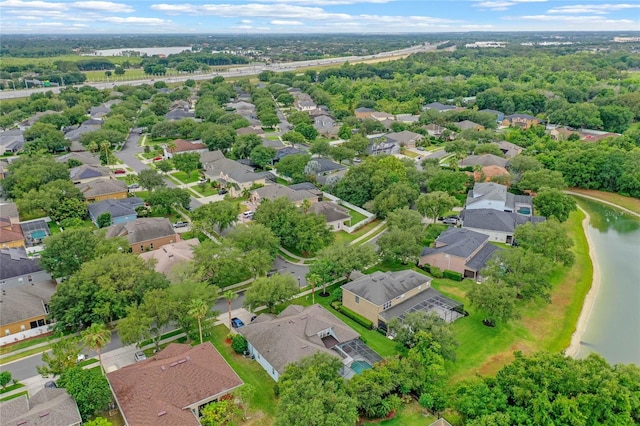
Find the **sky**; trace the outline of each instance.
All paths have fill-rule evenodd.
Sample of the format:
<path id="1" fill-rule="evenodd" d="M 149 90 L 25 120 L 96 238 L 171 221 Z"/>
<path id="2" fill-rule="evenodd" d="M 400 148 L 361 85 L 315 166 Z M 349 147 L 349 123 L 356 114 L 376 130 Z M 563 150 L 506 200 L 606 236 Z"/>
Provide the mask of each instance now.
<path id="1" fill-rule="evenodd" d="M 182 33 L 222 33 L 226 34 L 279 33 L 413 33 L 487 31 L 640 31 L 640 0 L 632 0 L 622 3 L 593 0 L 489 0 L 443 0 L 439 1 L 415 0 L 195 0 L 188 1 L 170 0 L 74 1 L 70 0 L 0 0 L 0 34 L 47 34 Z"/>

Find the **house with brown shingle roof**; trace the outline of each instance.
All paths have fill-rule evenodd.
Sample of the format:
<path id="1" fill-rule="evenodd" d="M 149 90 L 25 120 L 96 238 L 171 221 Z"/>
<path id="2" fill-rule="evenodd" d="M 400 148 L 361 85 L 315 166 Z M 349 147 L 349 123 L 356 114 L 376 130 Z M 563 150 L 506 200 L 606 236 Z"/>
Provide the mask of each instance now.
<path id="1" fill-rule="evenodd" d="M 2 424 L 6 425 L 43 426 L 78 426 L 82 424 L 82 420 L 76 403 L 73 398 L 63 388 L 45 388 L 38 391 L 30 398 L 25 395 L 4 402 L 0 402 L 0 412 L 2 412 Z"/>
<path id="2" fill-rule="evenodd" d="M 0 248 L 6 248 L 25 247 L 25 242 L 24 235 L 20 226 L 18 223 L 13 223 L 10 217 L 0 217 Z"/>
<path id="3" fill-rule="evenodd" d="M 166 146 L 163 149 L 165 158 L 172 158 L 173 155 L 185 153 L 196 152 L 198 153 L 207 152 L 208 150 L 207 146 L 203 144 L 201 140 L 189 141 L 182 139 L 177 139 L 172 142 L 175 144 L 175 148 L 169 150 Z"/>
<path id="4" fill-rule="evenodd" d="M 107 228 L 106 238 L 121 237 L 125 237 L 129 242 L 131 249 L 134 253 L 140 253 L 151 250 L 156 250 L 167 244 L 170 244 L 180 240 L 180 236 L 175 231 L 170 221 L 166 218 L 139 218 L 132 221 L 112 225 Z"/>
<path id="5" fill-rule="evenodd" d="M 142 253 L 139 256 L 147 261 L 152 259 L 155 261 L 154 270 L 163 274 L 169 276 L 173 268 L 179 263 L 189 262 L 194 258 L 193 248 L 201 244 L 197 238 L 186 240 L 182 240 L 175 243 L 167 244 L 160 249 Z"/>
<path id="6" fill-rule="evenodd" d="M 80 183 L 75 185 L 83 195 L 87 202 L 91 202 L 100 201 L 108 199 L 122 199 L 128 197 L 128 190 L 126 182 L 120 180 L 107 178 L 101 178 L 88 182 Z"/>
<path id="7" fill-rule="evenodd" d="M 186 344 L 171 343 L 167 347 L 150 358 L 108 373 L 107 378 L 115 396 L 119 408 L 128 426 L 199 426 L 199 407 L 217 400 L 243 385 L 243 381 L 229 365 L 211 343 L 207 342 L 193 347 Z"/>

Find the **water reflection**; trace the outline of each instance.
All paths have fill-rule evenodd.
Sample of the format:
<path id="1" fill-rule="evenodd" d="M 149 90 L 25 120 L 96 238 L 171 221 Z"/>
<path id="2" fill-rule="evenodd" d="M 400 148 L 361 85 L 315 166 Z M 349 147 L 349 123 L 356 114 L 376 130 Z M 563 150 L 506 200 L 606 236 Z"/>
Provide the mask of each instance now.
<path id="1" fill-rule="evenodd" d="M 587 199 L 576 197 L 578 204 L 583 208 L 589 212 L 591 216 L 590 225 L 599 231 L 605 233 L 612 229 L 621 234 L 625 234 L 634 232 L 640 229 L 640 220 L 629 214 L 600 203 Z"/>

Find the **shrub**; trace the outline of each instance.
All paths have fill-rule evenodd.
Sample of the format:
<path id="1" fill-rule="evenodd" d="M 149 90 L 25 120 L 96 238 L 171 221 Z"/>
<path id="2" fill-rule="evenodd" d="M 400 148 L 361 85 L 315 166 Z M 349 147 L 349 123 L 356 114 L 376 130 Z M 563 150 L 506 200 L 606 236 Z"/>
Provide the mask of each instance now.
<path id="1" fill-rule="evenodd" d="M 338 287 L 331 292 L 331 297 L 332 301 L 342 301 L 342 288 L 340 287 Z"/>
<path id="2" fill-rule="evenodd" d="M 456 281 L 462 281 L 463 277 L 462 274 L 454 271 L 449 270 L 445 270 L 443 273 L 442 277 Z"/>
<path id="3" fill-rule="evenodd" d="M 339 310 L 346 316 L 355 321 L 361 325 L 369 329 L 373 329 L 373 325 L 372 321 L 369 320 L 347 308 L 343 306 L 341 306 Z"/>
<path id="4" fill-rule="evenodd" d="M 430 272 L 433 277 L 436 278 L 441 278 L 443 277 L 443 273 L 441 269 L 437 267 L 431 266 L 430 268 Z"/>
<path id="5" fill-rule="evenodd" d="M 234 336 L 233 334 L 231 346 L 232 348 L 236 353 L 241 354 L 248 349 L 248 345 L 245 337 L 239 334 L 235 334 Z"/>

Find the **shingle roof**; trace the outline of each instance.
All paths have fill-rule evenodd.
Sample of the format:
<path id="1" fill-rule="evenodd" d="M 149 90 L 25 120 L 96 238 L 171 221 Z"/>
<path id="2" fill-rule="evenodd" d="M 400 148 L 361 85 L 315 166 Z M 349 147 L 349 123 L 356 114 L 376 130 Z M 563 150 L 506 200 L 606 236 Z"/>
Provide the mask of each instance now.
<path id="1" fill-rule="evenodd" d="M 219 151 L 215 151 L 213 152 L 206 152 L 201 154 L 201 161 L 205 170 L 205 174 L 215 179 L 220 178 L 222 174 L 234 181 L 240 183 L 252 182 L 266 177 L 268 173 L 256 173 L 253 169 L 238 162 L 227 158 Z"/>
<path id="2" fill-rule="evenodd" d="M 82 421 L 80 415 L 77 405 L 73 398 L 63 388 L 45 388 L 40 390 L 29 399 L 26 395 L 4 402 L 0 402 L 0 410 L 2 413 L 2 423 L 6 425 L 47 426 L 65 426 L 80 425 Z"/>
<path id="3" fill-rule="evenodd" d="M 70 178 L 72 180 L 78 180 L 94 178 L 101 177 L 106 177 L 110 176 L 111 172 L 108 168 L 98 165 L 85 164 L 73 168 L 69 170 Z"/>
<path id="4" fill-rule="evenodd" d="M 253 322 L 243 327 L 238 330 L 260 354 L 278 373 L 282 374 L 286 366 L 299 360 L 304 357 L 312 355 L 318 352 L 323 352 L 333 356 L 339 356 L 335 352 L 326 347 L 318 333 L 331 328 L 337 338 L 339 344 L 359 338 L 359 334 L 354 331 L 344 323 L 320 305 L 316 304 L 306 307 L 295 305 L 290 305 L 276 317 L 261 315 Z"/>
<path id="5" fill-rule="evenodd" d="M 136 208 L 144 205 L 144 201 L 136 196 L 127 198 L 115 200 L 109 199 L 90 204 L 87 207 L 89 212 L 92 217 L 97 218 L 102 214 L 107 212 L 111 213 L 112 219 L 133 214 L 136 214 Z"/>
<path id="6" fill-rule="evenodd" d="M 115 179 L 103 178 L 89 182 L 76 184 L 76 186 L 83 194 L 85 198 L 90 198 L 105 195 L 128 191 L 126 182 Z"/>
<path id="7" fill-rule="evenodd" d="M 487 261 L 491 258 L 496 251 L 500 250 L 500 248 L 492 244 L 487 244 L 479 250 L 466 264 L 466 268 L 476 271 L 479 271 L 486 266 Z"/>
<path id="8" fill-rule="evenodd" d="M 56 287 L 55 283 L 51 281 L 39 281 L 41 282 L 27 283 L 11 287 L 3 287 L 2 295 L 0 295 L 1 306 L 0 313 L 0 324 L 4 325 L 48 314 L 45 309 L 44 304 L 49 302 L 51 296 L 55 293 Z"/>
<path id="9" fill-rule="evenodd" d="M 473 228 L 511 233 L 515 230 L 516 226 L 531 222 L 537 223 L 544 220 L 544 218 L 536 216 L 534 218 L 515 213 L 489 209 L 481 209 L 465 210 L 461 214 L 463 221 L 463 228 Z"/>
<path id="10" fill-rule="evenodd" d="M 484 127 L 479 124 L 471 121 L 469 120 L 462 120 L 464 121 L 456 122 L 454 124 L 455 126 L 462 130 L 467 130 L 472 129 L 474 130 L 480 127 Z"/>
<path id="11" fill-rule="evenodd" d="M 443 253 L 463 258 L 467 258 L 476 250 L 488 241 L 488 236 L 483 234 L 466 229 L 456 228 L 452 227 L 443 232 L 438 238 L 435 243 L 436 248 L 424 248 L 422 254 Z"/>
<path id="12" fill-rule="evenodd" d="M 92 154 L 85 152 L 72 152 L 55 158 L 55 161 L 60 162 L 67 162 L 71 159 L 77 160 L 84 164 L 91 165 L 101 165 L 100 159 L 96 156 Z"/>
<path id="13" fill-rule="evenodd" d="M 335 203 L 327 201 L 318 201 L 320 202 L 313 203 L 308 211 L 324 216 L 327 223 L 338 221 L 345 221 L 351 217 L 347 209 Z"/>
<path id="14" fill-rule="evenodd" d="M 346 169 L 346 166 L 337 163 L 328 159 L 324 158 L 314 158 L 311 160 L 316 162 L 321 166 L 317 174 L 321 174 L 333 171 L 341 170 Z"/>
<path id="15" fill-rule="evenodd" d="M 176 153 L 194 151 L 207 149 L 207 146 L 203 144 L 201 140 L 193 141 L 187 141 L 183 139 L 176 139 L 173 141 L 177 147 L 171 152 Z"/>
<path id="16" fill-rule="evenodd" d="M 24 247 L 20 247 L 18 248 L 8 248 L 0 249 L 0 280 L 8 279 L 42 271 L 42 269 L 36 259 L 33 259 L 28 256 Z"/>
<path id="17" fill-rule="evenodd" d="M 423 139 L 424 137 L 423 135 L 409 131 L 405 130 L 400 132 L 389 133 L 385 135 L 388 141 L 394 141 L 398 143 L 405 144 L 413 141 L 417 141 Z"/>
<path id="18" fill-rule="evenodd" d="M 202 404 L 224 395 L 243 384 L 240 378 L 212 345 L 208 342 L 192 347 L 186 344 L 171 343 L 166 348 L 149 359 L 132 364 L 107 374 L 108 379 L 115 394 L 119 406 L 129 426 L 182 426 L 199 425 L 198 420 L 189 409 L 195 405 Z"/>
<path id="19" fill-rule="evenodd" d="M 421 285 L 428 284 L 431 280 L 431 278 L 411 270 L 406 270 L 395 272 L 383 272 L 377 271 L 372 274 L 363 276 L 342 286 L 343 289 L 347 290 L 376 305 L 381 306 L 385 303 Z"/>
<path id="20" fill-rule="evenodd" d="M 171 235 L 175 235 L 175 231 L 170 221 L 166 218 L 140 218 L 133 221 L 120 224 L 113 225 L 107 228 L 106 238 L 119 237 L 126 237 L 130 244 L 134 244 L 166 237 Z"/>
<path id="21" fill-rule="evenodd" d="M 511 120 L 515 119 L 519 119 L 536 120 L 537 118 L 531 115 L 527 114 L 522 114 L 516 113 L 518 114 L 514 114 L 506 116 L 505 118 Z"/>
<path id="22" fill-rule="evenodd" d="M 188 111 L 186 111 L 182 109 L 175 109 L 170 111 L 165 114 L 165 119 L 170 120 L 178 120 L 186 118 L 194 118 L 195 116 L 194 112 Z"/>
<path id="23" fill-rule="evenodd" d="M 4 146 L 6 150 L 19 150 L 23 146 L 25 142 L 22 130 L 18 129 L 11 129 L 0 132 L 0 146 Z"/>
<path id="24" fill-rule="evenodd" d="M 197 238 L 186 240 L 182 240 L 175 243 L 164 245 L 161 249 L 140 253 L 139 256 L 146 260 L 154 259 L 156 262 L 153 269 L 168 276 L 175 264 L 181 262 L 187 262 L 193 259 L 193 247 L 198 246 L 200 243 Z"/>
<path id="25" fill-rule="evenodd" d="M 503 201 L 506 203 L 507 199 L 507 190 L 506 186 L 491 182 L 486 183 L 475 183 L 474 188 L 469 191 L 466 202 L 467 205 L 478 202 L 482 200 Z"/>
<path id="26" fill-rule="evenodd" d="M 4 217 L 0 217 L 0 243 L 5 243 L 17 241 L 24 240 L 24 235 L 21 228 L 19 224 L 15 223 L 11 223 L 10 217 L 6 216 Z"/>
<path id="27" fill-rule="evenodd" d="M 295 203 L 307 199 L 317 199 L 318 195 L 305 190 L 296 190 L 286 186 L 282 185 L 276 183 L 276 184 L 267 185 L 259 188 L 253 191 L 257 193 L 262 200 L 268 199 L 272 201 L 282 197 L 286 197 L 290 201 Z"/>
<path id="28" fill-rule="evenodd" d="M 438 102 L 434 102 L 429 104 L 424 105 L 423 109 L 434 109 L 440 111 L 447 111 L 452 110 L 456 108 L 455 106 L 447 105 Z"/>
<path id="29" fill-rule="evenodd" d="M 508 161 L 505 159 L 492 154 L 484 154 L 482 155 L 472 155 L 467 157 L 460 161 L 460 166 L 473 166 L 477 165 L 486 166 L 495 166 L 506 167 Z"/>
<path id="30" fill-rule="evenodd" d="M 17 206 L 16 204 L 12 202 L 7 202 L 9 203 L 0 203 L 0 217 L 18 217 L 18 213 Z"/>

